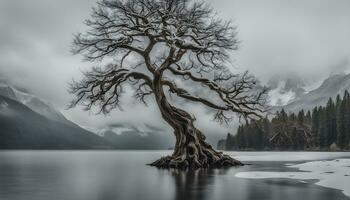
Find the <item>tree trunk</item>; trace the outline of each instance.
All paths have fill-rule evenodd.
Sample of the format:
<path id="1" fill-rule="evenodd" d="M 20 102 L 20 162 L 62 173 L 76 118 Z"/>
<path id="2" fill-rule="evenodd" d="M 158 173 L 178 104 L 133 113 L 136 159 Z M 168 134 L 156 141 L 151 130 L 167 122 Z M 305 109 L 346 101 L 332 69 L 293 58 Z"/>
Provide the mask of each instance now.
<path id="1" fill-rule="evenodd" d="M 244 165 L 239 161 L 234 159 L 229 156 L 217 151 L 213 149 L 211 145 L 206 142 L 204 134 L 194 126 L 194 120 L 190 114 L 183 110 L 175 107 L 169 104 L 163 90 L 163 87 L 160 83 L 160 79 L 155 79 L 154 84 L 154 91 L 157 103 L 161 112 L 163 119 L 174 129 L 174 133 L 176 138 L 176 142 L 173 154 L 170 156 L 163 157 L 149 165 L 161 168 L 177 168 L 186 169 L 188 168 L 192 169 L 213 167 L 214 168 L 230 166 Z"/>

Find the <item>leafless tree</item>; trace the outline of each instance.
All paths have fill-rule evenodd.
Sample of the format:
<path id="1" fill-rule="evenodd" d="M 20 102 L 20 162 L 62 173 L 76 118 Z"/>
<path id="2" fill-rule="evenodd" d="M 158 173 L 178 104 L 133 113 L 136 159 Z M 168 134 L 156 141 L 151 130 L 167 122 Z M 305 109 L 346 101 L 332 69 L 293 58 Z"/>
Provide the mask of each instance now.
<path id="1" fill-rule="evenodd" d="M 89 30 L 75 36 L 73 50 L 75 54 L 82 54 L 87 61 L 96 62 L 100 65 L 85 73 L 81 81 L 72 83 L 71 91 L 76 97 L 72 102 L 72 106 L 82 103 L 88 111 L 93 106 L 99 106 L 102 112 L 106 113 L 119 106 L 121 96 L 126 83 L 133 86 L 136 98 L 145 103 L 145 98 L 152 95 L 160 110 L 162 117 L 174 130 L 176 142 L 173 154 L 159 159 L 150 165 L 165 168 L 199 168 L 241 165 L 242 163 L 220 152 L 215 151 L 205 140 L 204 134 L 194 126 L 195 117 L 184 110 L 176 107 L 169 101 L 169 96 L 166 91 L 188 101 L 201 103 L 216 111 L 215 119 L 222 122 L 227 121 L 229 112 L 237 113 L 240 118 L 249 119 L 262 116 L 266 92 L 264 88 L 256 89 L 257 82 L 255 78 L 247 73 L 239 74 L 233 74 L 229 69 L 229 52 L 237 49 L 238 42 L 235 29 L 230 22 L 219 19 L 208 5 L 202 2 L 187 0 L 101 0 L 93 10 L 91 18 L 86 21 Z M 194 92 L 187 87 L 180 87 L 179 80 L 184 80 L 201 88 Z"/>

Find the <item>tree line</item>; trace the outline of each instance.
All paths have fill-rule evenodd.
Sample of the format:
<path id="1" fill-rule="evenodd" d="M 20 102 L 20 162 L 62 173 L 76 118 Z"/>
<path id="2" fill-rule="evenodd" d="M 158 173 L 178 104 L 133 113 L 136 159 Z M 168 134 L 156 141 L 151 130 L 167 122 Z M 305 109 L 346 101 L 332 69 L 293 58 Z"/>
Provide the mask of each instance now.
<path id="1" fill-rule="evenodd" d="M 286 110 L 277 111 L 273 118 L 266 117 L 262 119 L 250 122 L 239 126 L 236 135 L 228 134 L 225 140 L 221 140 L 218 145 L 221 149 L 232 150 L 349 150 L 350 142 L 350 96 L 348 91 L 345 91 L 342 98 L 339 94 L 334 101 L 331 97 L 325 106 L 319 106 L 315 107 L 310 111 L 305 112 L 303 109 L 297 113 L 286 113 Z"/>

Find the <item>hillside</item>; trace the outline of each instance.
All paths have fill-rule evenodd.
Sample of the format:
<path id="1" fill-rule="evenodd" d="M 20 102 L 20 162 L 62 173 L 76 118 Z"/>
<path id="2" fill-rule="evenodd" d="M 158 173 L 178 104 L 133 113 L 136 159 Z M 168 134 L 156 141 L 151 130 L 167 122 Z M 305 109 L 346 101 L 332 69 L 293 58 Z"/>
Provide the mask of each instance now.
<path id="1" fill-rule="evenodd" d="M 68 121 L 65 117 L 52 107 L 46 104 L 38 98 L 30 98 L 30 100 L 25 102 L 30 106 L 28 106 L 22 103 L 16 93 L 11 87 L 2 85 L 0 92 L 0 149 L 79 149 L 102 148 L 111 148 L 111 145 L 104 139 L 90 132 L 83 129 L 72 122 Z"/>
<path id="2" fill-rule="evenodd" d="M 339 74 L 337 75 L 333 75 L 323 81 L 321 85 L 317 88 L 301 95 L 288 103 L 287 105 L 281 107 L 277 107 L 277 111 L 283 108 L 287 111 L 293 112 L 297 112 L 302 109 L 306 110 L 310 110 L 316 106 L 325 106 L 330 97 L 331 98 L 335 99 L 338 94 L 342 95 L 345 90 L 350 90 L 350 74 Z"/>

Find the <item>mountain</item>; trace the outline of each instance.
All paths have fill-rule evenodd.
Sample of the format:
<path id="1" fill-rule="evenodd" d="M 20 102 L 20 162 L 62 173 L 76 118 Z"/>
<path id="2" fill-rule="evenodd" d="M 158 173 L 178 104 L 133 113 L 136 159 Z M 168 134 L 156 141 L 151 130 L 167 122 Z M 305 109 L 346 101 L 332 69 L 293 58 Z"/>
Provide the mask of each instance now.
<path id="1" fill-rule="evenodd" d="M 8 85 L 4 83 L 0 82 L 0 95 L 6 97 L 7 97 L 14 100 L 18 100 L 16 95 L 15 94 L 14 90 Z"/>
<path id="2" fill-rule="evenodd" d="M 17 89 L 16 88 L 11 86 L 5 82 L 0 82 L 0 95 L 4 96 L 19 102 L 25 105 L 34 111 L 52 120 L 57 121 L 71 125 L 75 126 L 75 124 L 65 118 L 65 116 L 54 108 L 51 104 L 31 94 Z"/>
<path id="3" fill-rule="evenodd" d="M 172 135 L 161 130 L 157 128 L 146 125 L 137 127 L 129 125 L 121 125 L 111 125 L 103 129 L 93 131 L 102 137 L 112 144 L 114 148 L 121 149 L 168 149 L 174 146 L 175 141 Z"/>
<path id="4" fill-rule="evenodd" d="M 47 104 L 42 100 L 32 95 L 19 91 L 8 85 L 2 83 L 0 87 L 0 149 L 79 149 L 102 148 L 111 148 L 111 145 L 104 139 L 82 128 L 66 119 L 62 114 L 51 106 Z"/>
<path id="5" fill-rule="evenodd" d="M 336 74 L 338 75 L 333 75 L 323 81 L 321 85 L 317 88 L 301 95 L 290 102 L 286 105 L 279 108 L 283 108 L 287 111 L 296 112 L 302 109 L 309 110 L 316 106 L 320 106 L 326 104 L 330 97 L 335 99 L 338 94 L 342 95 L 345 90 L 350 90 L 350 74 Z"/>
<path id="6" fill-rule="evenodd" d="M 2 121 L 0 124 L 0 139 L 4 139 L 0 143 L 0 148 L 89 148 L 110 147 L 120 149 L 167 149 L 173 147 L 174 143 L 174 139 L 172 135 L 156 128 L 147 125 L 135 127 L 135 126 L 123 124 L 124 125 L 116 124 L 108 125 L 101 129 L 86 127 L 81 127 L 66 119 L 64 115 L 48 102 L 20 89 L 0 80 L 0 95 L 2 102 L 0 109 L 0 118 Z M 7 113 L 17 113 L 10 117 Z M 36 141 L 41 143 L 36 144 Z"/>
<path id="7" fill-rule="evenodd" d="M 304 80 L 297 76 L 293 75 L 276 75 L 271 78 L 267 84 L 267 85 L 269 89 L 269 96 L 270 104 L 273 106 L 281 106 L 285 105 L 304 94 L 306 92 L 305 87 L 306 85 Z"/>

